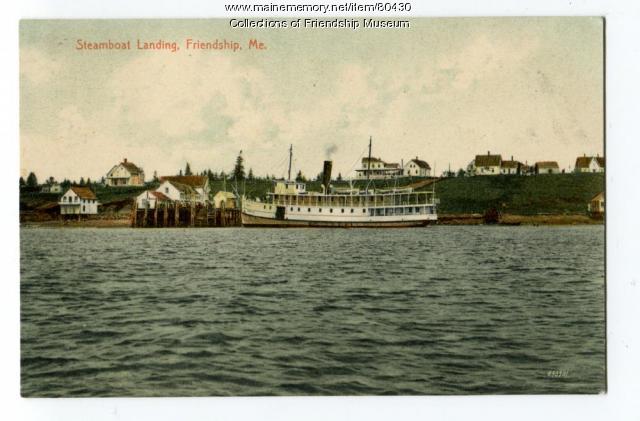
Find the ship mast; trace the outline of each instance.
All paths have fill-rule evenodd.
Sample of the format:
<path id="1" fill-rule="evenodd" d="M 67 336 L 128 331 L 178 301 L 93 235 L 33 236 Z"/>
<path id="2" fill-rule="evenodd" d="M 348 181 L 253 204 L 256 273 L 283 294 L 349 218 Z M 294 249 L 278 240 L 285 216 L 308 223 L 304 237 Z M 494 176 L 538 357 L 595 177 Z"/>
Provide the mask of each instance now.
<path id="1" fill-rule="evenodd" d="M 289 156 L 288 174 L 288 181 L 291 181 L 291 174 L 292 156 L 292 144 L 290 145 Z"/>
<path id="2" fill-rule="evenodd" d="M 368 150 L 367 172 L 366 177 L 366 187 L 365 191 L 368 191 L 369 184 L 370 170 L 371 161 L 372 145 L 372 136 L 370 136 L 370 140 Z"/>

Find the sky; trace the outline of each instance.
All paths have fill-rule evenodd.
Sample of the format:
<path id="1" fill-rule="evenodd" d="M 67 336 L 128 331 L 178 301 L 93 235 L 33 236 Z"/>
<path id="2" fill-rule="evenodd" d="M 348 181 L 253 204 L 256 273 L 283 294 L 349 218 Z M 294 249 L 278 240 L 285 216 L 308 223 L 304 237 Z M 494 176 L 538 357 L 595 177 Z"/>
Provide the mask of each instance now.
<path id="1" fill-rule="evenodd" d="M 190 20 L 24 20 L 20 27 L 20 81 L 21 177 L 33 170 L 39 178 L 98 179 L 124 158 L 144 168 L 146 176 L 175 174 L 188 162 L 193 170 L 232 171 L 236 156 L 242 151 L 246 167 L 258 175 L 286 176 L 289 144 L 294 146 L 293 170 L 314 178 L 322 169 L 322 160 L 333 159 L 334 173 L 352 177 L 373 138 L 373 155 L 389 162 L 404 162 L 416 157 L 426 160 L 438 175 L 447 168 L 465 168 L 476 154 L 495 153 L 529 163 L 545 160 L 557 160 L 561 168 L 572 169 L 577 156 L 603 154 L 603 21 L 599 17 L 540 18 L 412 18 L 410 29 L 230 29 L 229 19 Z M 183 48 L 187 38 L 205 41 L 226 40 L 241 43 L 242 51 L 196 51 Z M 76 50 L 77 39 L 89 41 L 131 41 L 132 51 Z M 136 41 L 177 41 L 181 48 L 178 52 L 136 50 Z M 252 37 L 265 44 L 264 51 L 247 48 Z"/>

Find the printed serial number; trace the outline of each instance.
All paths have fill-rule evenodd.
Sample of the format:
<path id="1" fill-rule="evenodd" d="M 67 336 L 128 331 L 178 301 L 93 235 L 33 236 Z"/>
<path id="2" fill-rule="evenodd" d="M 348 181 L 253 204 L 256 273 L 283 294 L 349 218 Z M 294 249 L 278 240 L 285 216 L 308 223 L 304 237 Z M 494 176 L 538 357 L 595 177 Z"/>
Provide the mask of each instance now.
<path id="1" fill-rule="evenodd" d="M 566 370 L 550 370 L 548 371 L 547 372 L 547 377 L 552 378 L 563 378 L 568 377 L 570 371 Z"/>

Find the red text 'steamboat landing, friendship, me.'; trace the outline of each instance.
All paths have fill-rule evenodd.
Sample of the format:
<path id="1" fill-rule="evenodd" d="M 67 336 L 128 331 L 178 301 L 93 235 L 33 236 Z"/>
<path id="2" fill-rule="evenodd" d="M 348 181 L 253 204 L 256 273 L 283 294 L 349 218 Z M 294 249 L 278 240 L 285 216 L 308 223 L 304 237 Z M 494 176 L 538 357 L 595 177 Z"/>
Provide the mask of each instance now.
<path id="1" fill-rule="evenodd" d="M 322 192 L 307 191 L 305 183 L 291 180 L 291 163 L 292 149 L 290 149 L 288 180 L 275 180 L 273 192 L 269 193 L 266 200 L 242 198 L 242 222 L 243 226 L 280 227 L 407 227 L 424 226 L 437 220 L 435 191 L 414 191 L 411 187 L 382 189 L 376 188 L 355 189 L 351 187 L 340 189 L 330 185 L 332 165 L 331 161 L 324 161 Z M 371 156 L 371 142 L 368 149 Z"/>

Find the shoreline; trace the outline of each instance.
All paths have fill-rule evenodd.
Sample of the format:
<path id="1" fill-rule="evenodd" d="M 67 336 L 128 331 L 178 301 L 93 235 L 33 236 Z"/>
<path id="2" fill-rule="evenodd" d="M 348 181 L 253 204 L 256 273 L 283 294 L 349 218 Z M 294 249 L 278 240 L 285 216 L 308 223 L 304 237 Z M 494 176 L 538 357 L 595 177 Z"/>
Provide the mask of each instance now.
<path id="1" fill-rule="evenodd" d="M 531 226 L 552 225 L 556 226 L 573 225 L 604 225 L 604 219 L 596 219 L 583 214 L 563 214 L 529 215 L 504 214 L 501 218 L 499 223 L 489 225 L 516 226 Z M 72 220 L 64 221 L 58 220 L 36 221 L 30 221 L 20 222 L 20 228 L 131 228 L 131 223 L 129 219 L 87 219 L 85 220 Z M 483 215 L 479 214 L 444 214 L 438 216 L 438 220 L 436 225 L 485 225 Z"/>

